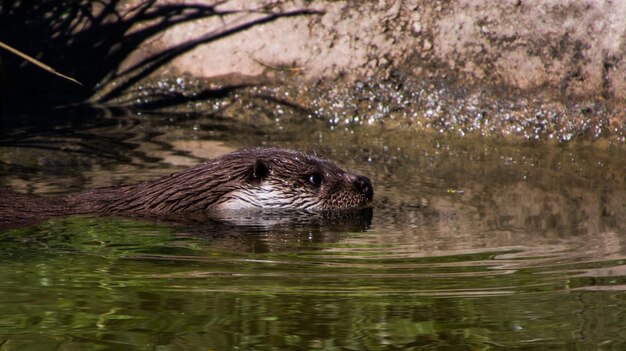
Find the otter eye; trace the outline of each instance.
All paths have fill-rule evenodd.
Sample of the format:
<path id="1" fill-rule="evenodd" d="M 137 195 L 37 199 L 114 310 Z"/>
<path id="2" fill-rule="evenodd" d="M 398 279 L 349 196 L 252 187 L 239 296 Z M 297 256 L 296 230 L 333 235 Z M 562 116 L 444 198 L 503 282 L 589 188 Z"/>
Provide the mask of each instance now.
<path id="1" fill-rule="evenodd" d="M 311 174 L 309 177 L 309 182 L 316 187 L 322 186 L 321 185 L 323 181 L 323 177 L 321 173 L 316 172 L 316 173 Z"/>

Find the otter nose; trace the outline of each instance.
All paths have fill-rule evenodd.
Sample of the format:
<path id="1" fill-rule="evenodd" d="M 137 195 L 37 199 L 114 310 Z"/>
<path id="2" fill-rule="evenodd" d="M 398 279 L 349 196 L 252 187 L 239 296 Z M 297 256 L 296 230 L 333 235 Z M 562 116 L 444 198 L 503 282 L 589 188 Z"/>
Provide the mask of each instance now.
<path id="1" fill-rule="evenodd" d="M 371 182 L 368 177 L 362 176 L 357 176 L 356 181 L 355 179 L 355 184 L 358 190 L 362 192 L 367 198 L 370 202 L 373 198 L 373 190 Z"/>

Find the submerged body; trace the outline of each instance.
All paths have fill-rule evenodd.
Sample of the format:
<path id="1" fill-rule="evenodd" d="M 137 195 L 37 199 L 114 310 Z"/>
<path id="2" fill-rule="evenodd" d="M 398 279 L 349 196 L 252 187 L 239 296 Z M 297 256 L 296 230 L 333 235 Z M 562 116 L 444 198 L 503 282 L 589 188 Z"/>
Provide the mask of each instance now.
<path id="1" fill-rule="evenodd" d="M 257 148 L 237 151 L 211 160 L 207 162 L 161 178 L 137 184 L 103 188 L 80 194 L 51 198 L 19 194 L 4 190 L 0 196 L 0 224 L 70 214 L 111 214 L 144 216 L 195 215 L 222 211 L 268 209 L 310 210 L 315 211 L 352 209 L 366 206 L 373 199 L 373 190 L 370 180 L 366 177 L 352 174 L 321 158 L 297 151 L 277 148 Z"/>

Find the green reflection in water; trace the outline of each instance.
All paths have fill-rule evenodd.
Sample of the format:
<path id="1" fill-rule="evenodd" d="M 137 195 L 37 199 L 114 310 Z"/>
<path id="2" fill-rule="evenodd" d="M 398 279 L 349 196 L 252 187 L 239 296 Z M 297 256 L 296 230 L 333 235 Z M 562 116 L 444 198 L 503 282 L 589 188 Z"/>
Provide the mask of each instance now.
<path id="1" fill-rule="evenodd" d="M 375 246 L 351 245 L 349 240 L 378 233 L 349 233 L 331 242 L 322 239 L 334 234 L 323 230 L 316 239 L 292 238 L 287 250 L 250 251 L 248 241 L 290 241 L 275 234 L 281 230 L 239 230 L 231 235 L 201 235 L 212 228 L 158 224 L 116 219 L 75 217 L 48 221 L 35 226 L 1 232 L 0 309 L 0 331 L 3 349 L 216 349 L 345 349 L 349 350 L 428 349 L 553 348 L 592 347 L 604 343 L 615 346 L 623 341 L 624 293 L 578 291 L 571 288 L 590 285 L 583 269 L 600 269 L 602 265 L 570 264 L 565 267 L 502 267 L 502 263 L 514 264 L 509 255 L 524 255 L 514 251 L 490 251 L 438 257 L 382 257 Z M 398 248 L 384 244 L 391 254 Z"/>

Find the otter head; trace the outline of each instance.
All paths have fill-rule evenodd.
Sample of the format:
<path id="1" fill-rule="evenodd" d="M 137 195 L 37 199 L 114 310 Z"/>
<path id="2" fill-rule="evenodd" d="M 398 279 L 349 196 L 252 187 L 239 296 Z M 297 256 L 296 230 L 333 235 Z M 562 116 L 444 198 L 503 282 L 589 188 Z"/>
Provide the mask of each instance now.
<path id="1" fill-rule="evenodd" d="M 275 148 L 243 149 L 227 154 L 191 168 L 157 179 L 138 184 L 100 189 L 74 196 L 70 199 L 82 213 L 115 213 L 124 214 L 155 215 L 203 213 L 222 210 L 279 209 L 308 210 L 332 210 L 353 209 L 363 207 L 372 200 L 373 192 L 371 182 L 367 177 L 350 174 L 324 159 L 291 150 Z"/>
<path id="2" fill-rule="evenodd" d="M 373 195 L 373 189 L 370 181 L 367 177 L 348 173 L 325 159 L 291 150 L 268 148 L 244 150 L 230 154 L 225 159 L 224 165 L 230 162 L 238 164 L 236 168 L 245 170 L 239 179 L 238 184 L 220 198 L 214 206 L 215 209 L 250 209 L 254 208 L 269 209 L 328 210 L 338 210 L 360 208 L 372 201 Z M 242 163 L 248 165 L 241 168 Z"/>

